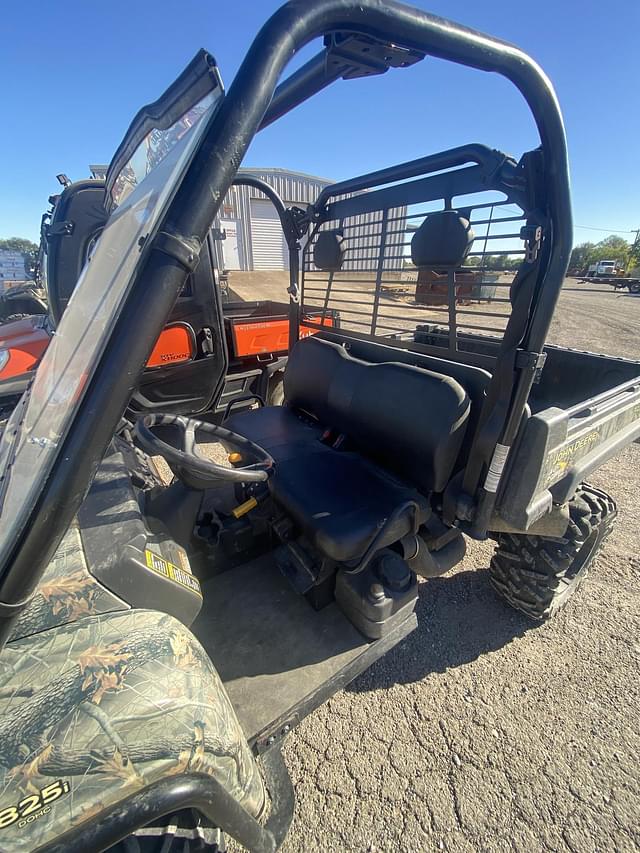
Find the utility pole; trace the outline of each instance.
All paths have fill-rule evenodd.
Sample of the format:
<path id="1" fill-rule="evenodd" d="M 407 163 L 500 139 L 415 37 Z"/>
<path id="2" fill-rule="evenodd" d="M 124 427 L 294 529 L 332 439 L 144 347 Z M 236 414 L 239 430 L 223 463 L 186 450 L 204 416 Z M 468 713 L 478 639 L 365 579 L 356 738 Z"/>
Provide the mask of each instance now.
<path id="1" fill-rule="evenodd" d="M 640 266 L 640 228 L 635 230 L 635 238 L 631 246 L 630 252 L 629 256 L 631 260 L 636 262 L 636 266 Z"/>

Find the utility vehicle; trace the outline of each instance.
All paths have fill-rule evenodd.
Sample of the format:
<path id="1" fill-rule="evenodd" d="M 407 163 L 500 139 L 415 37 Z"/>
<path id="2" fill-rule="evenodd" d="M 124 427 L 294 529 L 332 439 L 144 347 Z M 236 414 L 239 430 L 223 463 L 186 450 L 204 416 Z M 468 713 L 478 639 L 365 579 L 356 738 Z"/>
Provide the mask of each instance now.
<path id="1" fill-rule="evenodd" d="M 28 316 L 46 314 L 47 307 L 45 294 L 40 286 L 35 281 L 29 281 L 12 287 L 3 291 L 0 295 L 0 323 L 6 323 L 21 319 Z"/>
<path id="2" fill-rule="evenodd" d="M 274 404 L 282 401 L 282 379 L 288 348 L 288 304 L 266 300 L 243 302 L 222 301 L 226 345 L 229 356 L 225 385 L 211 413 L 199 409 L 196 397 L 189 400 L 189 377 L 184 368 L 176 371 L 176 364 L 192 363 L 197 398 L 198 372 L 208 370 L 207 360 L 215 343 L 211 324 L 211 306 L 219 299 L 220 281 L 216 268 L 219 241 L 225 236 L 211 229 L 200 251 L 202 262 L 190 276 L 151 354 L 133 405 L 166 405 L 164 392 L 175 394 L 177 379 L 181 390 L 179 405 L 191 412 L 219 419 L 229 408 L 247 407 L 253 400 Z M 49 197 L 51 208 L 42 216 L 40 248 L 37 269 L 37 284 L 21 289 L 3 303 L 7 321 L 0 324 L 0 418 L 6 417 L 26 388 L 65 310 L 86 260 L 92 252 L 108 218 L 108 207 L 105 203 L 105 182 L 96 178 L 72 182 L 67 180 L 64 191 Z M 289 248 L 289 269 L 295 271 L 300 249 L 300 234 L 296 222 L 302 211 L 286 207 L 274 189 L 257 177 L 244 175 L 235 178 L 233 183 L 248 185 L 262 192 L 275 207 Z M 323 314 L 323 325 L 337 326 L 340 320 L 337 312 Z M 209 404 L 209 398 L 199 400 L 199 405 Z M 301 334 L 313 334 L 314 330 L 306 329 Z M 154 398 L 145 397 L 150 388 Z"/>
<path id="3" fill-rule="evenodd" d="M 254 852 L 277 850 L 291 818 L 294 797 L 278 751 L 284 737 L 303 717 L 401 640 L 416 625 L 417 578 L 444 573 L 463 557 L 465 536 L 498 540 L 491 580 L 508 601 L 536 618 L 546 618 L 570 597 L 592 562 L 617 513 L 613 499 L 582 481 L 596 466 L 640 434 L 640 367 L 637 363 L 547 346 L 545 339 L 567 267 L 572 230 L 565 138 L 560 110 L 550 83 L 535 63 L 518 48 L 406 6 L 374 0 L 315 0 L 285 4 L 261 29 L 226 96 L 213 58 L 203 50 L 160 99 L 138 113 L 111 164 L 107 179 L 108 219 L 31 384 L 10 417 L 0 443 L 0 754 L 1 758 L 0 847 L 11 851 L 191 848 L 197 836 L 214 850 L 221 830 Z M 151 406 L 132 420 L 130 403 L 154 344 L 197 264 L 208 230 L 254 134 L 332 82 L 414 65 L 427 55 L 503 75 L 520 90 L 538 126 L 541 146 L 517 159 L 473 142 L 327 187 L 297 223 L 306 240 L 290 291 L 290 354 L 284 377 L 285 405 L 234 413 L 221 426 L 194 419 L 180 397 L 180 382 L 165 394 L 166 410 Z M 498 281 L 491 304 L 456 300 L 456 273 L 473 254 L 513 252 L 514 240 L 523 261 L 512 282 Z M 210 305 L 214 345 L 206 369 L 198 373 L 199 397 L 215 402 L 222 390 L 228 360 L 220 300 Z M 419 269 L 447 270 L 448 305 L 417 304 L 408 259 Z M 288 59 L 314 38 L 325 38 L 321 52 L 277 86 Z M 324 328 L 321 317 L 339 306 L 340 329 Z M 160 455 L 176 475 L 168 485 L 155 470 Z M 298 340 L 300 324 L 319 334 Z"/>

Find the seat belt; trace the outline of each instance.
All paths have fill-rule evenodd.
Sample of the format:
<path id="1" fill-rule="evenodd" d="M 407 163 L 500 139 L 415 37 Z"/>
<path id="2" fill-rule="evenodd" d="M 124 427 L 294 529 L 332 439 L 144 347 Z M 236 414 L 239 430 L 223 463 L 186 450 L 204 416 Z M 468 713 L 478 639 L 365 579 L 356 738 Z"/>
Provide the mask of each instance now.
<path id="1" fill-rule="evenodd" d="M 499 450 L 499 441 L 506 423 L 516 379 L 518 351 L 526 332 L 540 267 L 540 253 L 537 252 L 534 260 L 526 260 L 517 272 L 510 290 L 512 312 L 498 354 L 495 370 L 492 377 L 472 445 L 473 449 L 466 467 L 462 487 L 463 495 L 474 498 L 484 468 L 492 469 L 491 463 L 495 460 L 496 466 L 493 476 L 498 478 L 505 463 L 508 449 Z M 536 229 L 538 246 L 540 230 Z"/>

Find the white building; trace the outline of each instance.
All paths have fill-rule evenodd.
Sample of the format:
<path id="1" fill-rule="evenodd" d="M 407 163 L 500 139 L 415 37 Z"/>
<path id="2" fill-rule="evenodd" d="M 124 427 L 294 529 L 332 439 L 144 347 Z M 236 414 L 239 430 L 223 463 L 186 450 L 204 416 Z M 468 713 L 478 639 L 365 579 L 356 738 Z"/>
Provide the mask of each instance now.
<path id="1" fill-rule="evenodd" d="M 232 186 L 225 198 L 219 212 L 219 228 L 226 232 L 226 239 L 221 242 L 225 268 L 232 270 L 280 270 L 288 268 L 288 254 L 283 232 L 274 205 L 261 193 L 251 186 Z M 242 169 L 237 173 L 240 178 L 245 173 L 262 179 L 276 191 L 287 207 L 295 205 L 304 209 L 317 198 L 323 188 L 333 181 L 279 168 L 258 169 Z"/>
<path id="2" fill-rule="evenodd" d="M 214 227 L 227 235 L 218 244 L 223 268 L 230 270 L 288 270 L 288 253 L 285 239 L 275 207 L 260 191 L 248 186 L 231 186 L 220 208 Z M 280 168 L 239 168 L 238 178 L 245 174 L 262 179 L 276 191 L 287 207 L 297 206 L 303 209 L 316 200 L 323 189 L 334 181 Z M 379 213 L 360 215 L 352 221 L 358 224 L 357 240 L 351 243 L 351 260 L 345 261 L 345 268 L 355 270 L 371 268 L 370 252 L 363 248 L 372 244 L 372 238 L 379 229 Z M 104 179 L 108 167 L 103 165 L 90 165 L 92 177 Z M 400 244 L 402 236 L 398 234 L 390 238 L 389 245 Z M 396 210 L 396 215 L 406 215 L 406 209 Z M 358 259 L 367 255 L 366 260 Z"/>

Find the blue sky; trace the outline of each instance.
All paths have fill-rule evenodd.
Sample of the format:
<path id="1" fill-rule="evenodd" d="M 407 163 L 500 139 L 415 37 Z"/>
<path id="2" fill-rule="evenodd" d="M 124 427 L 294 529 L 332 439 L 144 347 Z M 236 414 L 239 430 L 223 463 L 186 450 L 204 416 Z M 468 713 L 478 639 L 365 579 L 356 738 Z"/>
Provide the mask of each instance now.
<path id="1" fill-rule="evenodd" d="M 8 3 L 3 10 L 1 62 L 3 128 L 0 138 L 0 237 L 21 236 L 37 239 L 39 220 L 49 194 L 58 190 L 54 174 L 65 171 L 73 180 L 88 176 L 88 163 L 108 162 L 137 108 L 157 97 L 201 46 L 215 54 L 227 87 L 260 25 L 279 4 L 273 0 L 183 0 L 179 4 L 163 0 L 111 0 L 107 5 L 78 0 L 60 0 L 54 3 Z M 638 103 L 640 4 L 637 0 L 539 0 L 529 7 L 509 0 L 414 0 L 415 5 L 516 43 L 539 61 L 554 83 L 565 115 L 571 164 L 575 224 L 575 242 L 601 240 L 613 229 L 630 240 L 629 230 L 640 227 L 640 111 Z M 538 143 L 525 103 L 511 86 L 499 77 L 429 59 L 410 69 L 391 71 L 383 77 L 338 83 L 256 137 L 242 165 L 286 167 L 337 180 L 468 142 L 481 142 L 517 155 Z"/>

